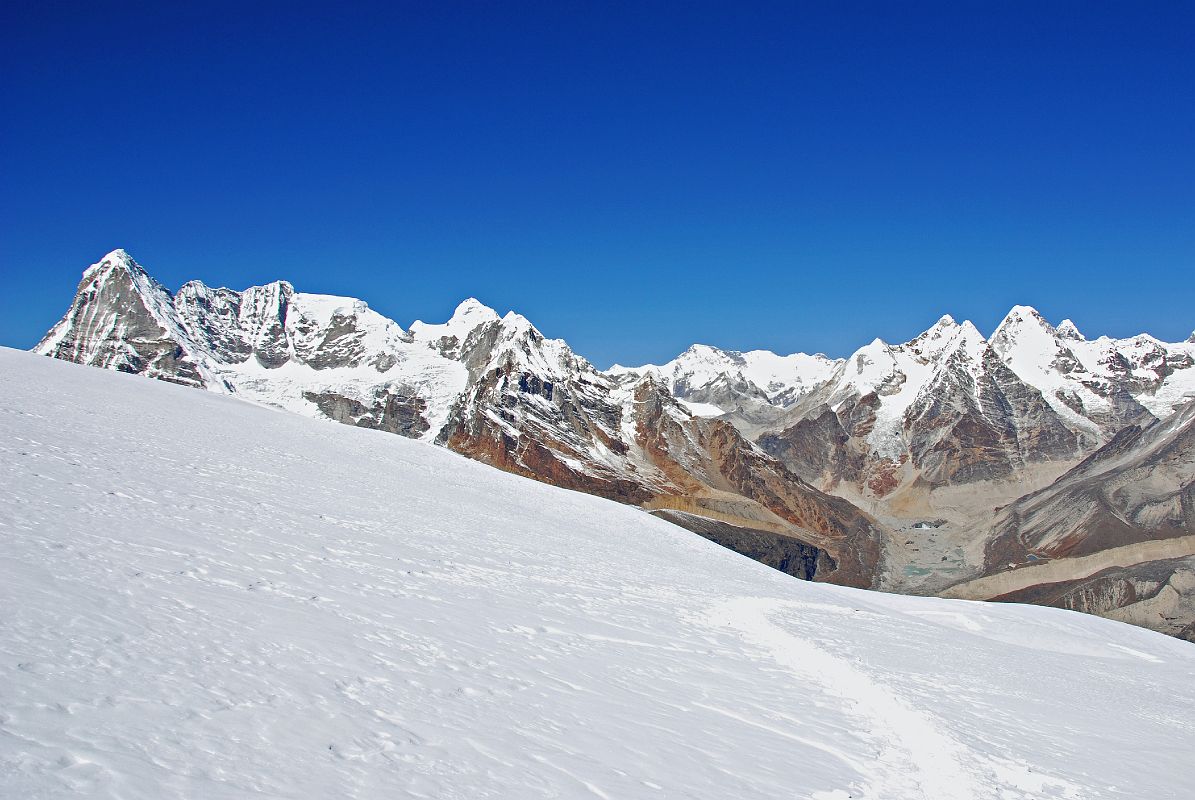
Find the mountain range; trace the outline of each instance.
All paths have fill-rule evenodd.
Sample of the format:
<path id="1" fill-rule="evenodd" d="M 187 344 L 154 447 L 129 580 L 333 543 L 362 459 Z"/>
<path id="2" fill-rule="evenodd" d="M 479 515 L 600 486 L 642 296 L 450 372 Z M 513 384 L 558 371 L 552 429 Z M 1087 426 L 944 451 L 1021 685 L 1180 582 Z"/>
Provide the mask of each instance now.
<path id="1" fill-rule="evenodd" d="M 171 293 L 121 249 L 87 268 L 68 312 L 34 349 L 43 355 L 192 386 L 303 414 L 429 441 L 510 472 L 637 506 L 798 577 L 889 591 L 1025 600 L 1109 615 L 1195 641 L 1195 457 L 1195 339 L 1167 344 L 1147 335 L 1087 340 L 1069 320 L 1054 326 L 1029 306 L 1015 306 L 990 336 L 947 315 L 909 343 L 890 344 L 877 339 L 843 360 L 817 355 L 728 351 L 697 344 L 667 364 L 600 370 L 514 312 L 502 316 L 475 300 L 465 300 L 446 323 L 398 325 L 355 299 L 303 293 L 284 281 L 237 291 L 192 282 Z M 1145 545 L 1141 561 L 1120 564 L 1128 551 Z"/>

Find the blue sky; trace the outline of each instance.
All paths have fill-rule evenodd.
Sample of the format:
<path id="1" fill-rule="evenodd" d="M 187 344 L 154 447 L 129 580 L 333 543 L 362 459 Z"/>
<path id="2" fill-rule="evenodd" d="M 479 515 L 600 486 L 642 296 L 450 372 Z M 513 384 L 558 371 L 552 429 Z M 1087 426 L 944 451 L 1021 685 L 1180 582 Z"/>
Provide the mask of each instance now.
<path id="1" fill-rule="evenodd" d="M 1014 302 L 1035 305 L 1056 322 L 1070 315 L 1085 333 L 1186 338 L 1195 323 L 1195 59 L 1190 46 L 1195 4 L 1123 2 L 943 3 L 457 3 L 239 4 L 6 4 L 0 12 L 0 345 L 30 347 L 65 310 L 83 268 L 110 249 L 123 246 L 171 289 L 192 278 L 235 288 L 286 277 L 301 290 L 358 296 L 404 325 L 417 318 L 439 322 L 466 295 L 523 314 L 600 365 L 665 360 L 692 343 L 844 355 L 873 338 L 906 340 L 948 312 L 989 332 Z"/>

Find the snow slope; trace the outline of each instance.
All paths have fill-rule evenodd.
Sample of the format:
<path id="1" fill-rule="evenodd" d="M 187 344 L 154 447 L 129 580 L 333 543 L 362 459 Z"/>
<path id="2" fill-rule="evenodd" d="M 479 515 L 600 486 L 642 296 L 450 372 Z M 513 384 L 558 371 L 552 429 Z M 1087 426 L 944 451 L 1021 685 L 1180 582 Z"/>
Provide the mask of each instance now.
<path id="1" fill-rule="evenodd" d="M 426 443 L 302 417 L 142 378 L 0 349 L 0 797 L 234 798 L 413 797 L 460 798 L 927 798 L 1190 798 L 1195 790 L 1195 646 L 1151 632 L 1067 611 L 885 595 L 797 581 L 632 508 L 505 474 Z"/>

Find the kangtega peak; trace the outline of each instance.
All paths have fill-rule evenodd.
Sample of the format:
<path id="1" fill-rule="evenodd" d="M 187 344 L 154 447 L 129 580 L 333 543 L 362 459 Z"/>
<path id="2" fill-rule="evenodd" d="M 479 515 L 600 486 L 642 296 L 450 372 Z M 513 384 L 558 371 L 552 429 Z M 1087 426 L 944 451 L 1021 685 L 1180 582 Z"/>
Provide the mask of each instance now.
<path id="1" fill-rule="evenodd" d="M 647 508 L 710 538 L 806 578 L 926 594 L 1008 567 L 990 549 L 1009 539 L 1007 518 L 996 526 L 997 510 L 1056 481 L 1125 431 L 1150 429 L 1195 402 L 1195 342 L 1163 343 L 1149 336 L 1087 340 L 1069 319 L 1054 327 L 1031 307 L 1015 306 L 990 338 L 947 315 L 909 343 L 891 344 L 876 339 L 843 360 L 818 355 L 728 351 L 697 344 L 667 364 L 599 371 L 561 340 L 548 339 L 519 314 L 500 315 L 470 298 L 443 324 L 415 322 L 405 329 L 359 300 L 298 292 L 284 280 L 238 292 L 191 281 L 172 294 L 121 249 L 87 269 L 69 311 L 34 350 L 45 355 L 208 389 L 304 414 L 431 441 L 511 472 Z M 1131 523 L 1133 540 L 1180 535 L 1190 522 L 1149 518 Z M 1192 478 L 1184 464 L 1167 489 L 1181 497 Z M 909 526 L 930 521 L 936 534 L 910 539 Z M 1019 556 L 1052 559 L 1059 553 L 1034 550 L 1031 537 Z M 1099 540 L 1105 548 L 1123 543 L 1115 536 Z"/>

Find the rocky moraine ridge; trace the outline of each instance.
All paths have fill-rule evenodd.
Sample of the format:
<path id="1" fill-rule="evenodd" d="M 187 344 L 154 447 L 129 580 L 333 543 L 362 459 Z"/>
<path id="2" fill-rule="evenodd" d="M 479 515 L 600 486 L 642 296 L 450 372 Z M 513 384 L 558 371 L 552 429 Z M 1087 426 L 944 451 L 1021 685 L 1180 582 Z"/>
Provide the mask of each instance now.
<path id="1" fill-rule="evenodd" d="M 799 577 L 898 591 L 982 596 L 984 581 L 1012 569 L 1028 577 L 1016 597 L 1104 614 L 1194 638 L 1195 551 L 1119 566 L 1135 590 L 1083 590 L 1085 556 L 1150 541 L 1182 542 L 1195 531 L 1195 477 L 1189 432 L 1195 412 L 1195 341 L 1165 343 L 1148 336 L 1087 340 L 1069 320 L 1055 327 L 1030 307 L 1016 306 L 990 337 L 947 316 L 907 344 L 873 341 L 847 358 L 726 351 L 698 344 L 668 364 L 600 371 L 559 340 L 545 338 L 527 319 L 466 300 L 445 324 L 413 323 L 406 329 L 354 299 L 302 293 L 284 281 L 237 291 L 192 282 L 171 293 L 119 249 L 87 269 L 68 313 L 34 349 L 44 355 L 225 393 L 307 415 L 427 440 L 514 473 L 638 506 Z M 1045 565 L 1052 571 L 1036 585 L 1031 577 Z M 915 525 L 934 519 L 930 534 Z"/>

